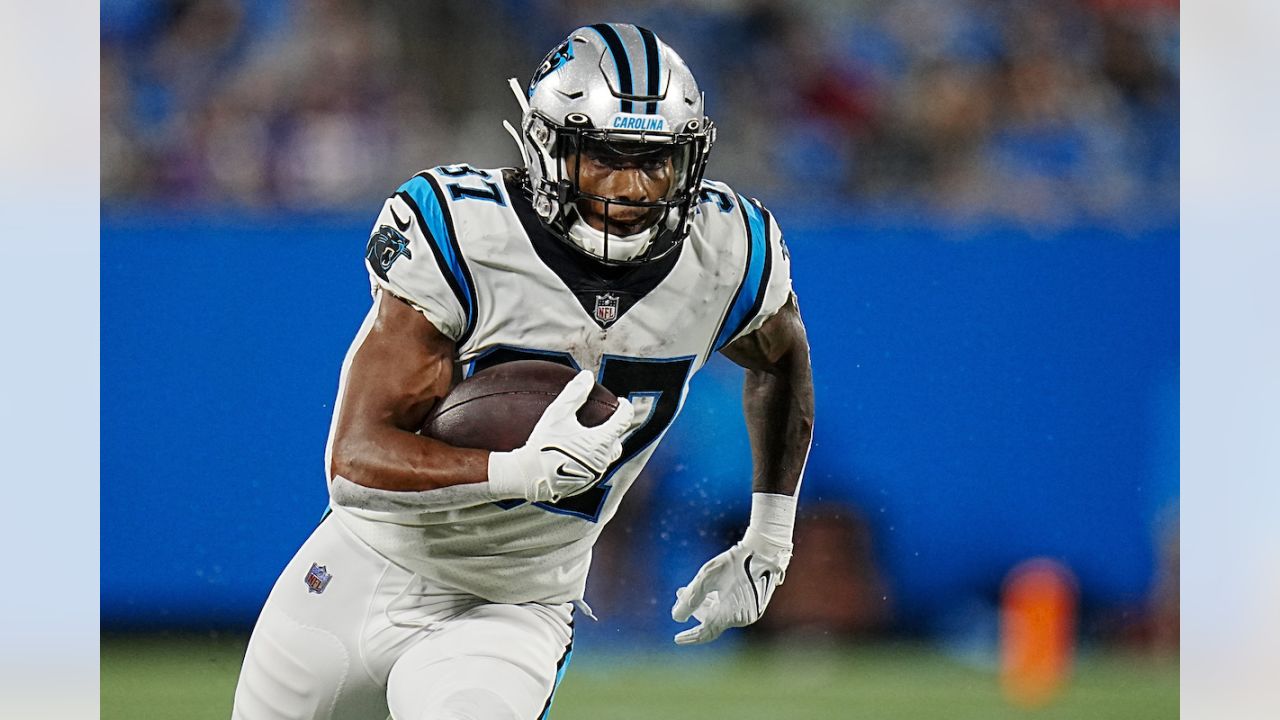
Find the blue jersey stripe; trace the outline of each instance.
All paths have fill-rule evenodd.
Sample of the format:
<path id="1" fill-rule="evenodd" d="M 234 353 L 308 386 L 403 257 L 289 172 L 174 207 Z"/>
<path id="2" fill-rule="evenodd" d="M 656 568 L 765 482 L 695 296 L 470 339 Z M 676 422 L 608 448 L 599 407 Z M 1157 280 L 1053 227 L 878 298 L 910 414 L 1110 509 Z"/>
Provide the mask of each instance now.
<path id="1" fill-rule="evenodd" d="M 542 712 L 539 716 L 537 720 L 548 720 L 550 709 L 556 692 L 563 679 L 571 660 L 573 652 L 574 630 L 572 619 L 569 624 L 570 634 L 570 639 L 565 648 L 565 652 L 557 663 L 557 670 L 555 679 L 550 694 L 544 704 Z"/>
<path id="2" fill-rule="evenodd" d="M 398 191 L 410 198 L 423 224 L 425 237 L 430 244 L 440 266 L 465 312 L 466 325 L 462 335 L 457 340 L 459 344 L 470 334 L 475 322 L 475 292 L 449 218 L 441 200 L 437 186 L 424 174 L 419 174 L 402 185 Z"/>
<path id="3" fill-rule="evenodd" d="M 748 255 L 746 272 L 728 315 L 715 342 L 715 346 L 718 351 L 731 340 L 750 320 L 752 310 L 759 307 L 764 290 L 763 283 L 768 249 L 766 241 L 765 221 L 759 208 L 739 195 L 739 205 L 746 218 L 748 233 Z"/>
<path id="4" fill-rule="evenodd" d="M 564 658 L 563 663 L 557 671 L 553 686 L 551 695 L 546 702 L 543 712 L 539 717 L 539 720 L 548 720 L 551 707 L 556 691 L 561 683 L 572 657 L 572 651 L 569 651 Z"/>

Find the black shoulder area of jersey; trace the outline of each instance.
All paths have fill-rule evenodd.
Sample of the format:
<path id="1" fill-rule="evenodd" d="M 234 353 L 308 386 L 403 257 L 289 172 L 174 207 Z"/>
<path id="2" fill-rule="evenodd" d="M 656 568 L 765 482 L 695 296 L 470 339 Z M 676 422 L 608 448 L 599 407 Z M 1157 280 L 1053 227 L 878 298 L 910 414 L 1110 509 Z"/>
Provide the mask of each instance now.
<path id="1" fill-rule="evenodd" d="M 683 244 L 656 261 L 636 266 L 613 266 L 600 263 L 551 234 L 532 207 L 524 170 L 505 169 L 503 173 L 504 182 L 513 207 L 540 260 L 559 277 L 578 300 L 586 312 L 602 327 L 610 325 L 661 283 L 671 272 L 683 251 Z M 616 312 L 608 311 L 609 306 L 616 306 Z"/>

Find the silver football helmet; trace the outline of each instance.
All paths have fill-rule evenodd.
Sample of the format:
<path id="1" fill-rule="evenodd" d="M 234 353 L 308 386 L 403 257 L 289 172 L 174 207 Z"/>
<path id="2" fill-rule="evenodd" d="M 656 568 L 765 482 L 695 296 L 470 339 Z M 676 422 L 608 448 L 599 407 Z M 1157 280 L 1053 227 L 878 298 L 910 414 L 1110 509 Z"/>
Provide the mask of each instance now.
<path id="1" fill-rule="evenodd" d="M 524 110 L 519 133 L 507 125 L 522 150 L 533 208 L 552 234 L 602 263 L 622 265 L 652 261 L 674 250 L 687 237 L 698 200 L 698 190 L 715 135 L 714 124 L 703 114 L 703 97 L 691 72 L 677 53 L 648 30 L 631 24 L 597 24 L 577 29 L 547 55 L 524 92 L 513 79 L 511 84 Z M 601 159 L 615 167 L 639 167 L 670 179 L 669 186 L 657 200 L 608 197 L 584 189 L 581 182 L 583 158 Z M 582 215 L 587 207 L 603 207 L 603 231 L 591 226 Z M 610 217 L 610 209 L 631 219 L 624 223 Z M 641 209 L 632 213 L 617 207 Z"/>

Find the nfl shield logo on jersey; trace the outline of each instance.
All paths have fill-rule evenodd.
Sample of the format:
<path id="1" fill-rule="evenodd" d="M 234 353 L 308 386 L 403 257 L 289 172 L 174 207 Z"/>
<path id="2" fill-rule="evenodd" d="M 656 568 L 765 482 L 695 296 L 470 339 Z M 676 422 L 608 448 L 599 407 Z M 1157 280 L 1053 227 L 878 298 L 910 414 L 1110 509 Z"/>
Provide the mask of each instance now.
<path id="1" fill-rule="evenodd" d="M 594 316 L 597 321 L 602 325 L 608 325 L 618 318 L 619 299 L 616 295 L 606 294 L 597 294 L 595 303 Z"/>
<path id="2" fill-rule="evenodd" d="M 323 592 L 332 578 L 326 567 L 313 563 L 305 579 L 309 592 L 319 594 Z"/>

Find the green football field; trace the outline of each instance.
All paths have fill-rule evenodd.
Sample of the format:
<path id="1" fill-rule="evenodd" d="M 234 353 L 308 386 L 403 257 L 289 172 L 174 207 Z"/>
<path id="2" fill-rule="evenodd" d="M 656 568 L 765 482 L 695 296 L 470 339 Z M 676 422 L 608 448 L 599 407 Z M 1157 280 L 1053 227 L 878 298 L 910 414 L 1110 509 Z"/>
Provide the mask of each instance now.
<path id="1" fill-rule="evenodd" d="M 788 650 L 691 659 L 667 654 L 652 657 L 576 654 L 550 714 L 554 720 L 685 718 L 747 720 L 803 720 L 812 718 L 992 720 L 1000 718 L 1114 720 L 1177 719 L 1179 669 L 1175 661 L 1129 655 L 1090 653 L 1078 660 L 1072 681 L 1054 703 L 1036 710 L 1016 710 L 1003 701 L 994 672 L 969 667 L 922 645 L 880 644 L 849 650 Z M 227 719 L 245 637 L 198 638 L 112 637 L 102 639 L 101 718 L 114 720 L 185 719 Z"/>

